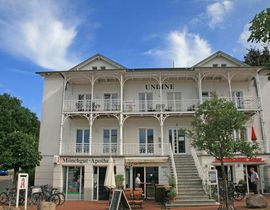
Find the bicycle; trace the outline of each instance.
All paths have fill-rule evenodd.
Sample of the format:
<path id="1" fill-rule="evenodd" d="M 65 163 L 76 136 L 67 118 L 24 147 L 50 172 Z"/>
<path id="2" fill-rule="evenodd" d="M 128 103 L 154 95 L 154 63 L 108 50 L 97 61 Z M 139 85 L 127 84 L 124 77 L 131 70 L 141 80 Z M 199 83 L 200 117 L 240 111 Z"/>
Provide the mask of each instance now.
<path id="1" fill-rule="evenodd" d="M 45 185 L 41 186 L 39 191 L 33 192 L 33 190 L 32 189 L 31 200 L 34 205 L 38 205 L 42 202 L 40 201 L 48 201 L 52 202 L 56 204 L 56 206 L 60 205 L 61 201 L 61 200 L 60 196 L 56 193 L 55 193 L 51 190 L 48 189 L 48 185 Z"/>
<path id="2" fill-rule="evenodd" d="M 16 199 L 17 193 L 16 195 L 16 190 L 15 188 L 9 189 L 10 188 L 5 188 L 6 190 L 5 192 L 1 192 L 0 195 L 0 203 L 3 205 L 16 205 Z M 23 204 L 25 199 L 22 193 L 20 193 L 19 196 L 19 205 L 22 205 Z"/>

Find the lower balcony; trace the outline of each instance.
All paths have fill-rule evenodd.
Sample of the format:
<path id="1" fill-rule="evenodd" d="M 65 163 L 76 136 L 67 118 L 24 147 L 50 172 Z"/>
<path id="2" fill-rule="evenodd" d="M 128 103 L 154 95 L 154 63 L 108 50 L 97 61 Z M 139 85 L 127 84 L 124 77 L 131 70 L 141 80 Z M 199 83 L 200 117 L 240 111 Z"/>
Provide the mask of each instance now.
<path id="1" fill-rule="evenodd" d="M 94 156 L 116 156 L 121 155 L 120 152 L 120 144 L 116 143 L 108 144 L 110 143 L 94 143 L 90 145 L 85 143 L 86 144 L 78 143 L 63 143 L 62 146 L 62 155 L 83 156 L 93 155 Z M 151 156 L 162 155 L 161 143 L 123 143 L 123 155 L 126 156 Z M 169 143 L 164 143 L 163 146 L 163 155 L 169 155 L 170 150 L 170 146 Z M 91 154 L 90 151 L 90 147 L 91 149 Z"/>

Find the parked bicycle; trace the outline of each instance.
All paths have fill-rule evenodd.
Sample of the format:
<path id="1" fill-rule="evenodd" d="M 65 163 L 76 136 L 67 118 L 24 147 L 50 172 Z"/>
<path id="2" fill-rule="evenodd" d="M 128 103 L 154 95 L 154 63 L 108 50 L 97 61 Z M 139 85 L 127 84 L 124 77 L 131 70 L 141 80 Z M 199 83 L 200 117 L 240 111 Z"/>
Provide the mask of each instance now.
<path id="1" fill-rule="evenodd" d="M 56 204 L 56 206 L 60 205 L 61 201 L 61 198 L 58 193 L 53 191 L 51 187 L 48 185 L 42 185 L 44 186 L 40 186 L 40 188 L 34 188 L 32 189 L 31 200 L 34 205 L 38 205 L 43 201 L 48 201 L 52 202 Z"/>
<path id="2" fill-rule="evenodd" d="M 234 183 L 233 184 L 233 198 L 237 201 L 239 201 L 243 200 L 244 196 L 245 198 L 246 192 L 246 186 Z"/>
<path id="3" fill-rule="evenodd" d="M 7 187 L 5 192 L 1 192 L 0 195 L 0 203 L 3 205 L 16 205 L 16 189 L 14 188 L 10 189 L 8 188 Z M 20 192 L 19 197 L 19 205 L 22 205 L 23 204 L 25 199 L 23 194 L 21 193 L 23 192 Z"/>

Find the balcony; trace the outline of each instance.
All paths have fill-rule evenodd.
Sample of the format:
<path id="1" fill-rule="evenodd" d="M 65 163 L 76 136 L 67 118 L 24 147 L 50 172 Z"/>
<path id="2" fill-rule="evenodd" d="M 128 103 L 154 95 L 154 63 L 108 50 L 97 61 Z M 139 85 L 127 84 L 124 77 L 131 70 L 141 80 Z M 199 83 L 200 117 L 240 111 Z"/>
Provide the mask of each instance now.
<path id="1" fill-rule="evenodd" d="M 160 100 L 123 100 L 123 112 L 128 113 L 137 113 L 165 112 L 188 112 L 194 112 L 200 103 L 199 99 L 194 99 L 172 100 L 165 100 L 161 103 Z M 64 112 L 84 113 L 85 112 L 111 113 L 120 112 L 121 104 L 120 99 L 94 99 L 93 101 L 89 100 L 64 100 Z M 257 97 L 232 97 L 234 98 L 226 97 L 221 97 L 227 100 L 234 102 L 234 103 L 239 110 L 244 111 L 258 110 L 260 107 L 259 101 Z M 203 97 L 203 101 L 212 98 L 210 97 Z"/>
<path id="2" fill-rule="evenodd" d="M 153 156 L 160 155 L 162 154 L 161 149 L 161 144 L 159 143 L 140 144 L 138 143 L 124 143 L 123 146 L 123 155 L 126 156 Z M 91 155 L 96 156 L 115 156 L 120 155 L 120 144 L 115 143 L 111 144 L 107 143 L 93 143 L 91 146 Z M 86 156 L 90 155 L 89 148 L 89 144 L 67 143 L 63 143 L 62 146 L 62 155 Z M 170 146 L 169 143 L 165 143 L 164 145 L 163 143 L 164 151 L 164 155 L 169 155 L 169 151 Z"/>

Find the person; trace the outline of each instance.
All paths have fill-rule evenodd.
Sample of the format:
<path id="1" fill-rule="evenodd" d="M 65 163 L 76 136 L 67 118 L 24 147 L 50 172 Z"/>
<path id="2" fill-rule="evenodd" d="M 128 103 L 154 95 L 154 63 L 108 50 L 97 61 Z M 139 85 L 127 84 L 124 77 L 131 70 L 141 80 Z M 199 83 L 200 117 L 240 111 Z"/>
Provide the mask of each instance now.
<path id="1" fill-rule="evenodd" d="M 137 173 L 137 175 L 135 179 L 135 188 L 140 188 L 142 183 L 140 177 L 140 173 Z"/>
<path id="2" fill-rule="evenodd" d="M 255 172 L 254 168 L 250 168 L 251 175 L 250 176 L 251 188 L 254 193 L 254 194 L 258 194 L 258 185 L 259 177 L 257 173 L 258 172 Z"/>

